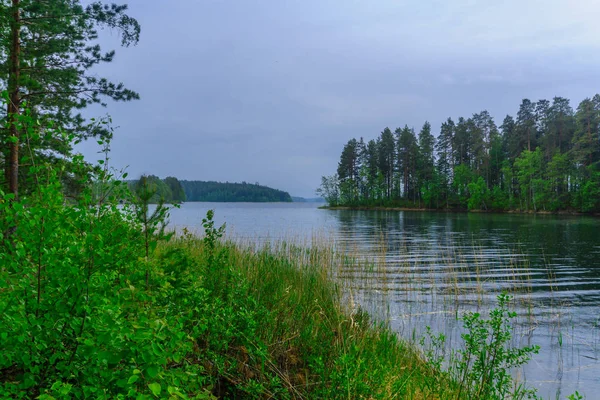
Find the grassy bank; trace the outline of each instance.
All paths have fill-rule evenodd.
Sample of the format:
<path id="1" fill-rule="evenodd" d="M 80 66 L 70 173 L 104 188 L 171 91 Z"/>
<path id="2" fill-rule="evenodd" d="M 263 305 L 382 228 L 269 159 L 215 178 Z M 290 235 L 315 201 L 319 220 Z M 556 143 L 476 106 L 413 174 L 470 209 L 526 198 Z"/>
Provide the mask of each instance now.
<path id="1" fill-rule="evenodd" d="M 199 351 L 194 357 L 200 357 L 208 389 L 216 396 L 230 398 L 381 398 L 456 398 L 457 393 L 452 382 L 426 363 L 418 351 L 397 338 L 387 327 L 372 322 L 366 314 L 344 300 L 342 290 L 330 277 L 341 261 L 328 249 L 303 249 L 284 244 L 259 250 L 243 249 L 231 243 L 215 243 L 214 249 L 204 241 L 188 235 L 159 248 L 158 257 L 162 265 L 184 257 L 192 275 L 203 277 L 200 286 L 210 293 L 208 312 L 194 318 L 208 329 L 201 335 Z"/>
<path id="2" fill-rule="evenodd" d="M 428 360 L 384 325 L 373 321 L 353 303 L 338 279 L 332 279 L 348 259 L 335 255 L 331 247 L 306 249 L 283 244 L 259 249 L 239 246 L 222 240 L 223 230 L 215 228 L 210 211 L 203 223 L 206 235 L 199 237 L 185 233 L 177 238 L 161 233 L 160 220 L 144 217 L 146 208 L 118 204 L 119 195 L 111 195 L 112 200 L 101 204 L 89 193 L 83 193 L 75 206 L 66 202 L 58 184 L 48 183 L 24 200 L 13 201 L 9 195 L 0 198 L 1 232 L 7 232 L 0 257 L 0 398 L 23 399 L 145 399 L 166 398 L 177 399 L 249 398 L 268 399 L 393 399 L 505 398 L 488 395 L 510 389 L 504 368 L 511 362 L 503 348 L 507 335 L 504 329 L 505 311 L 497 312 L 497 325 L 491 325 L 472 315 L 467 321 L 475 330 L 454 367 L 452 377 L 441 370 L 442 360 L 430 353 Z M 113 182 L 111 191 L 124 187 L 118 182 Z M 514 357 L 526 361 L 526 351 Z"/>

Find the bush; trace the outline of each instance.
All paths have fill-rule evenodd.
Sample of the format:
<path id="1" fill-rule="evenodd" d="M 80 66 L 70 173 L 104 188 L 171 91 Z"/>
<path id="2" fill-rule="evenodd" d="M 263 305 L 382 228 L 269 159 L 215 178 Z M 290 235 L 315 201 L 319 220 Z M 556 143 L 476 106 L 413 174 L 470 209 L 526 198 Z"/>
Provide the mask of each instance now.
<path id="1" fill-rule="evenodd" d="M 447 373 L 459 384 L 459 396 L 463 395 L 470 399 L 511 399 L 535 398 L 535 390 L 526 388 L 522 385 L 515 385 L 511 375 L 512 370 L 525 364 L 530 360 L 532 354 L 538 354 L 539 346 L 534 345 L 521 348 L 510 347 L 512 327 L 510 321 L 517 314 L 508 310 L 508 304 L 512 298 L 503 292 L 498 297 L 498 306 L 490 312 L 489 319 L 483 319 L 479 313 L 469 312 L 462 316 L 463 326 L 465 333 L 461 334 L 464 348 L 451 352 Z M 445 338 L 443 334 L 433 335 L 428 326 L 426 334 L 431 346 L 426 352 L 430 365 L 436 370 L 441 370 L 444 362 L 445 348 Z M 422 338 L 421 345 L 425 345 L 425 338 Z"/>

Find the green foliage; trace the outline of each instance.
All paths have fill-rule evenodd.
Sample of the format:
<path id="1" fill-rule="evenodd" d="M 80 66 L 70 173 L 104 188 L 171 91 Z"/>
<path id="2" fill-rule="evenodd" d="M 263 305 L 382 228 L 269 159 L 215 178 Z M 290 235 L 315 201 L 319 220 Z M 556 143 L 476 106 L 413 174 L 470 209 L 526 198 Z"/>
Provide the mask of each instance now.
<path id="1" fill-rule="evenodd" d="M 541 172 L 542 155 L 539 148 L 534 151 L 524 150 L 514 162 L 515 174 L 519 183 L 521 197 L 521 201 L 525 210 L 534 209 L 532 210 L 537 210 L 539 206 L 539 202 L 536 202 L 539 189 L 539 176 Z"/>
<path id="2" fill-rule="evenodd" d="M 469 183 L 467 186 L 470 196 L 468 200 L 468 209 L 471 210 L 478 209 L 482 209 L 487 210 L 489 201 L 490 194 L 485 182 L 481 175 L 477 180 L 477 181 Z"/>
<path id="3" fill-rule="evenodd" d="M 517 315 L 507 309 L 511 297 L 503 293 L 498 296 L 498 307 L 490 311 L 490 318 L 486 320 L 481 318 L 480 314 L 470 312 L 463 316 L 463 327 L 468 332 L 461 335 L 464 341 L 465 348 L 458 351 L 458 358 L 456 368 L 462 383 L 472 399 L 503 399 L 509 396 L 513 398 L 523 398 L 532 394 L 532 391 L 518 387 L 514 390 L 511 369 L 518 367 L 528 362 L 533 354 L 538 354 L 539 346 L 528 346 L 521 348 L 513 348 L 509 347 L 512 336 L 512 328 L 509 321 Z"/>
<path id="4" fill-rule="evenodd" d="M 578 391 L 574 391 L 576 392 L 572 394 L 567 397 L 568 400 L 583 400 L 584 398 L 583 394 L 582 396 Z"/>
<path id="5" fill-rule="evenodd" d="M 420 341 L 423 347 L 428 341 L 429 347 L 425 352 L 430 364 L 436 370 L 440 371 L 445 360 L 449 362 L 447 373 L 459 382 L 459 396 L 463 395 L 470 399 L 495 399 L 500 400 L 508 398 L 516 399 L 535 398 L 535 390 L 514 383 L 511 373 L 514 369 L 527 363 L 531 358 L 531 354 L 538 354 L 539 346 L 533 345 L 520 348 L 511 347 L 512 329 L 510 322 L 517 314 L 508 310 L 508 305 L 511 299 L 507 294 L 503 293 L 498 296 L 498 306 L 490 311 L 489 319 L 483 319 L 478 312 L 469 312 L 462 316 L 463 326 L 465 333 L 461 334 L 464 347 L 452 353 L 449 358 L 445 358 L 445 337 L 441 335 L 433 335 L 431 329 L 427 327 L 426 336 Z"/>
<path id="6" fill-rule="evenodd" d="M 504 211 L 510 208 L 509 200 L 506 191 L 503 191 L 500 186 L 494 186 L 492 190 L 491 195 L 492 200 L 491 207 L 494 210 Z"/>
<path id="7" fill-rule="evenodd" d="M 158 197 L 158 185 L 156 184 L 157 178 L 151 181 L 148 176 L 143 176 L 134 184 L 135 191 L 132 197 L 133 212 L 136 220 L 141 226 L 144 242 L 146 269 L 146 286 L 148 289 L 150 273 L 148 263 L 150 254 L 154 251 L 159 240 L 168 240 L 172 234 L 165 235 L 165 229 L 169 215 L 169 208 L 165 206 L 165 202 L 163 198 L 159 197 L 153 210 L 150 212 L 150 204 Z"/>
<path id="8" fill-rule="evenodd" d="M 469 185 L 473 179 L 473 172 L 468 166 L 464 164 L 460 164 L 454 168 L 453 187 L 458 198 L 461 206 L 462 207 L 468 206 L 467 205 L 469 197 Z"/>
<path id="9" fill-rule="evenodd" d="M 152 256 L 160 235 L 147 235 L 137 220 L 135 211 L 131 206 L 119 204 L 119 200 L 128 196 L 126 186 L 105 169 L 98 170 L 94 179 L 104 194 L 95 196 L 86 174 L 82 177 L 83 190 L 78 197 L 67 201 L 59 171 L 51 165 L 34 165 L 27 172 L 37 184 L 34 191 L 18 200 L 12 195 L 0 191 L 0 231 L 4 235 L 0 251 L 0 332 L 0 398 L 151 398 L 151 393 L 167 393 L 184 398 L 208 398 L 209 378 L 202 378 L 203 369 L 189 362 L 194 352 L 194 342 L 185 330 L 182 315 L 188 315 L 188 307 L 178 302 L 200 302 L 207 297 L 207 291 L 196 285 L 194 277 L 174 283 Z M 172 297 L 171 283 L 192 291 L 189 296 Z M 85 172 L 89 169 L 78 156 L 72 163 Z M 48 127 L 44 131 L 54 136 L 62 133 Z M 155 292 L 147 291 L 149 277 Z"/>
<path id="10" fill-rule="evenodd" d="M 1 397 L 27 397 L 45 394 L 54 396 L 68 393 L 74 397 L 105 397 L 116 390 L 126 393 L 136 388 L 129 376 L 134 368 L 156 362 L 151 346 L 160 346 L 161 341 L 150 341 L 162 327 L 158 320 L 136 321 L 128 316 L 144 307 L 139 303 L 143 296 L 136 286 L 136 262 L 142 250 L 139 232 L 131 222 L 131 214 L 126 210 L 120 210 L 117 202 L 93 204 L 91 194 L 84 192 L 75 205 L 67 205 L 55 170 L 42 166 L 31 170 L 39 177 L 46 176 L 31 196 L 20 201 L 11 201 L 10 196 L 2 193 L 0 211 L 3 215 L 2 232 L 9 226 L 16 227 L 1 251 L 0 262 L 3 266 L 0 296 L 0 345 L 4 356 L 0 362 L 1 378 Z M 129 344 L 130 339 L 139 340 L 139 347 L 132 348 Z"/>
<path id="11" fill-rule="evenodd" d="M 327 202 L 329 206 L 337 206 L 340 200 L 339 185 L 338 179 L 336 174 L 332 176 L 323 176 L 321 179 L 321 186 L 316 189 L 316 194 L 322 197 Z"/>

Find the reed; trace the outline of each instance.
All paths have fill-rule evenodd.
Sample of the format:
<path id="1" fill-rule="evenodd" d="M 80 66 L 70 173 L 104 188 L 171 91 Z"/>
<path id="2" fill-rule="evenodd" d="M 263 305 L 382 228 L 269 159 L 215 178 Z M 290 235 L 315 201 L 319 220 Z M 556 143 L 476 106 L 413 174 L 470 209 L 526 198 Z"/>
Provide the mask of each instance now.
<path id="1" fill-rule="evenodd" d="M 229 270 L 231 275 L 246 283 L 244 295 L 255 300 L 257 308 L 265 311 L 252 341 L 254 347 L 265 349 L 261 366 L 250 366 L 252 377 L 275 377 L 290 398 L 403 398 L 412 399 L 435 398 L 456 398 L 456 385 L 447 377 L 440 377 L 427 363 L 418 349 L 400 338 L 384 322 L 373 320 L 357 303 L 356 294 L 343 270 L 355 271 L 348 256 L 339 256 L 327 242 L 314 243 L 309 247 L 302 247 L 283 241 L 266 244 L 260 248 L 249 243 L 243 244 L 227 241 L 218 245 L 217 251 L 224 261 L 222 267 Z M 190 235 L 164 245 L 159 251 L 164 254 L 180 249 L 193 257 L 198 265 L 206 264 L 209 254 L 203 241 Z M 229 394 L 241 389 L 230 382 Z M 269 388 L 262 393 L 275 393 L 275 388 Z M 268 388 L 268 382 L 260 381 L 256 383 Z M 247 389 L 248 382 L 236 385 Z M 228 291 L 225 286 L 215 292 Z M 234 285 L 229 281 L 224 281 L 224 285 Z M 237 363 L 245 362 L 242 357 Z"/>

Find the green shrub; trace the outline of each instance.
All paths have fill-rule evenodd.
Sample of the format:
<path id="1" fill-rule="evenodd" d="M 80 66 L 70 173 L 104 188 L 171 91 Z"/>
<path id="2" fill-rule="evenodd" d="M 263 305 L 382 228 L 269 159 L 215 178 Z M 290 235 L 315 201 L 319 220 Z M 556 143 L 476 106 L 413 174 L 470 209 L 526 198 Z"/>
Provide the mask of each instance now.
<path id="1" fill-rule="evenodd" d="M 447 361 L 448 373 L 459 384 L 458 397 L 462 395 L 470 399 L 511 399 L 535 398 L 535 390 L 526 388 L 523 384 L 516 385 L 511 376 L 512 370 L 525 364 L 530 360 L 532 354 L 538 354 L 539 346 L 535 345 L 519 348 L 511 347 L 510 342 L 512 338 L 512 326 L 509 321 L 516 317 L 516 313 L 509 311 L 507 307 L 512 297 L 503 293 L 498 296 L 498 306 L 490 311 L 489 319 L 482 318 L 481 314 L 476 312 L 467 312 L 462 316 L 463 326 L 465 333 L 461 334 L 463 341 L 463 348 L 451 352 L 449 359 L 445 355 L 445 338 L 444 334 L 434 335 L 427 326 L 426 337 L 420 341 L 423 347 L 428 338 L 429 347 L 426 351 L 426 355 L 429 361 L 429 365 L 437 371 L 442 371 L 445 360 Z"/>

